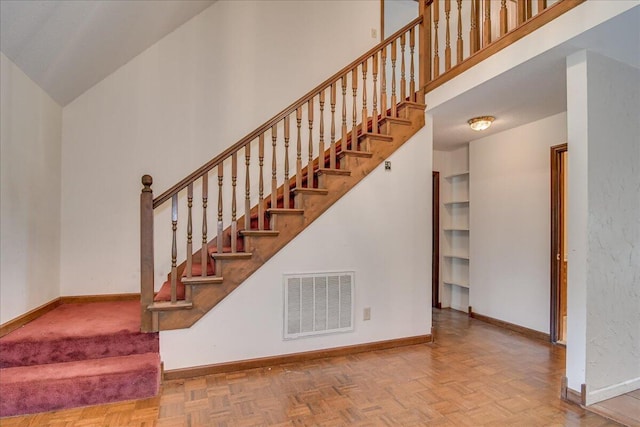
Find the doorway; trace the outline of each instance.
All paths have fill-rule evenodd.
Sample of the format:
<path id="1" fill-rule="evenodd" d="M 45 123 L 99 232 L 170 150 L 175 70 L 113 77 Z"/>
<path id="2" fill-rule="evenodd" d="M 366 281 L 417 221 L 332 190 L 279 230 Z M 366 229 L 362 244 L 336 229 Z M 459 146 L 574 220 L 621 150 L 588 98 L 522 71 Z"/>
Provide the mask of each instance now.
<path id="1" fill-rule="evenodd" d="M 439 186 L 439 177 L 440 173 L 434 170 L 432 173 L 432 253 L 432 307 L 441 308 L 440 296 L 439 293 L 439 262 L 440 258 L 439 253 L 439 233 L 440 229 L 439 214 Z"/>
<path id="2" fill-rule="evenodd" d="M 568 269 L 567 252 L 567 213 L 568 187 L 567 183 L 568 173 L 568 148 L 566 144 L 551 147 L 551 252 L 550 256 L 551 274 L 551 321 L 550 330 L 551 342 L 566 345 L 567 305 L 567 273 Z"/>

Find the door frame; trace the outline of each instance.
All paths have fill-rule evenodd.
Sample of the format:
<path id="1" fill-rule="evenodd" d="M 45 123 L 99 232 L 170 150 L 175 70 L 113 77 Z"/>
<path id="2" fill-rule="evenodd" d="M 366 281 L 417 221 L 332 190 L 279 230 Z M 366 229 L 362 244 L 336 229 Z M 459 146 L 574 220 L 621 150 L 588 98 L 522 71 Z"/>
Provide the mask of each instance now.
<path id="1" fill-rule="evenodd" d="M 439 198 L 440 186 L 440 173 L 437 171 L 432 171 L 432 307 L 441 308 L 441 305 L 439 289 L 439 272 L 440 256 L 439 252 L 440 242 L 439 236 L 440 234 L 440 208 Z"/>
<path id="2" fill-rule="evenodd" d="M 551 212 L 550 283 L 551 304 L 550 311 L 550 338 L 553 343 L 557 342 L 560 335 L 560 328 L 562 327 L 561 304 L 561 293 L 562 271 L 561 264 L 564 260 L 563 230 L 565 226 L 562 209 L 563 205 L 563 195 L 566 190 L 563 179 L 564 173 L 563 154 L 568 152 L 568 145 L 566 143 L 550 147 L 551 191 L 551 195 L 550 212 Z"/>

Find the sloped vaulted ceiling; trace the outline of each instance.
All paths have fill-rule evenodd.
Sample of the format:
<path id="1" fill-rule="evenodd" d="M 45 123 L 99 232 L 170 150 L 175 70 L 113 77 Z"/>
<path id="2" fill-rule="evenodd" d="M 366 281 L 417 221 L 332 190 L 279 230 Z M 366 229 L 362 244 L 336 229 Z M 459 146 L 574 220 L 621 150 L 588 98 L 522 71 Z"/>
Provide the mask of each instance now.
<path id="1" fill-rule="evenodd" d="M 163 37 L 214 3 L 217 0 L 120 0 L 0 0 L 0 50 L 62 106 L 67 104 Z"/>

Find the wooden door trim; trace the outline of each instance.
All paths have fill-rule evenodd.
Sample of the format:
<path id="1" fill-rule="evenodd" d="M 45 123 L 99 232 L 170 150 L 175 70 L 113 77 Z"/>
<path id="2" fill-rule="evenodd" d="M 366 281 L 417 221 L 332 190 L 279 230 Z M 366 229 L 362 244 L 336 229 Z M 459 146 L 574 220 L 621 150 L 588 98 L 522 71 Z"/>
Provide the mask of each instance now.
<path id="1" fill-rule="evenodd" d="M 439 249 L 440 245 L 439 241 L 440 227 L 440 213 L 439 192 L 440 186 L 440 173 L 437 171 L 432 171 L 432 238 L 432 307 L 441 308 L 441 305 L 439 289 L 439 267 L 440 253 Z"/>
<path id="2" fill-rule="evenodd" d="M 561 252 L 562 248 L 562 238 L 561 234 L 562 226 L 562 213 L 560 208 L 562 204 L 563 185 L 561 172 L 562 164 L 562 154 L 568 151 L 568 146 L 566 143 L 550 147 L 551 191 L 550 210 L 551 214 L 550 259 L 550 292 L 551 296 L 550 319 L 550 334 L 551 342 L 557 342 L 561 325 L 560 312 L 560 300 L 559 296 L 560 290 L 561 272 L 560 263 L 563 261 Z M 561 255 L 561 260 L 556 259 L 559 252 Z"/>

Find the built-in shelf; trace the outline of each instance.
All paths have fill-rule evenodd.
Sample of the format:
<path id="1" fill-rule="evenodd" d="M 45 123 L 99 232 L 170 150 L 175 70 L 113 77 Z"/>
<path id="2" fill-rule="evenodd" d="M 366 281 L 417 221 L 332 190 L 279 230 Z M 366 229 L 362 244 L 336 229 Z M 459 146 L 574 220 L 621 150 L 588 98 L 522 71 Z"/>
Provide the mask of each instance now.
<path id="1" fill-rule="evenodd" d="M 467 171 L 463 171 L 465 172 L 461 172 L 448 175 L 443 178 L 447 179 L 452 179 L 458 177 L 469 175 L 469 172 Z"/>
<path id="2" fill-rule="evenodd" d="M 444 280 L 443 283 L 447 285 L 450 285 L 469 289 L 469 284 L 467 283 L 457 283 L 453 281 Z"/>
<path id="3" fill-rule="evenodd" d="M 469 256 L 467 255 L 450 254 L 446 254 L 445 253 L 444 258 L 452 258 L 465 260 L 469 260 Z"/>
<path id="4" fill-rule="evenodd" d="M 469 251 L 470 215 L 470 194 L 469 190 L 470 178 L 469 170 L 453 173 L 443 176 L 446 180 L 442 212 L 444 237 L 441 255 L 443 272 L 441 281 L 446 289 L 445 295 L 449 295 L 449 304 L 453 304 L 457 307 L 462 307 L 467 304 L 470 286 L 469 281 L 470 255 Z"/>

